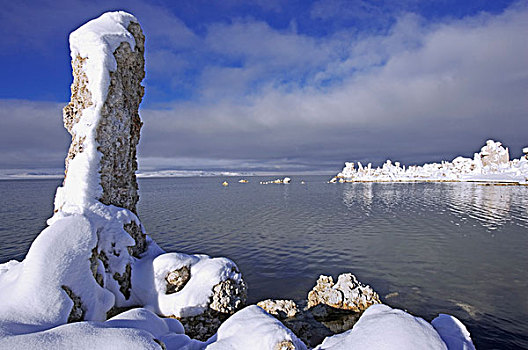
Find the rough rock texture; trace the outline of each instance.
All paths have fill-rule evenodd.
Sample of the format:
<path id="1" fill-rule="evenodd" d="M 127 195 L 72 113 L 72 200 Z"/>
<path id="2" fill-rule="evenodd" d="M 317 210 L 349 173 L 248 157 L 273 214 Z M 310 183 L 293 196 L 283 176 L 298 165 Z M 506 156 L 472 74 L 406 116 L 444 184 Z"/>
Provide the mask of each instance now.
<path id="1" fill-rule="evenodd" d="M 196 316 L 188 317 L 177 318 L 183 325 L 185 330 L 185 334 L 194 339 L 205 341 L 215 334 L 220 326 L 230 315 L 209 309 L 202 314 Z"/>
<path id="2" fill-rule="evenodd" d="M 221 313 L 231 314 L 242 307 L 244 305 L 247 298 L 247 287 L 244 281 L 237 282 L 230 279 L 221 282 L 213 287 L 213 295 L 209 307 L 213 310 L 217 311 Z"/>
<path id="3" fill-rule="evenodd" d="M 295 317 L 299 311 L 296 304 L 293 300 L 274 300 L 268 299 L 263 301 L 258 302 L 257 305 L 262 308 L 267 312 L 278 317 L 280 319 L 291 317 Z"/>
<path id="4" fill-rule="evenodd" d="M 137 182 L 135 173 L 137 169 L 136 148 L 139 140 L 142 123 L 138 111 L 144 92 L 144 88 L 141 83 L 145 76 L 144 65 L 144 44 L 145 38 L 138 23 L 130 23 L 127 29 L 134 36 L 136 44 L 133 52 L 128 43 L 122 43 L 113 54 L 117 63 L 117 70 L 110 73 L 111 80 L 106 100 L 101 111 L 101 118 L 97 131 L 96 140 L 99 145 L 98 149 L 102 154 L 100 166 L 101 184 L 103 191 L 100 201 L 105 204 L 126 208 L 136 214 L 136 205 L 139 199 Z"/>
<path id="5" fill-rule="evenodd" d="M 101 111 L 101 119 L 97 131 L 96 140 L 99 145 L 98 149 L 102 154 L 100 166 L 101 184 L 103 191 L 100 201 L 105 204 L 125 208 L 137 214 L 136 205 L 139 199 L 138 186 L 135 173 L 137 169 L 136 147 L 139 142 L 142 123 L 138 111 L 144 92 L 144 88 L 141 83 L 145 76 L 144 65 L 144 44 L 145 38 L 138 23 L 130 23 L 127 30 L 134 35 L 136 44 L 133 52 L 128 43 L 122 43 L 114 53 L 117 64 L 117 70 L 110 73 L 111 80 L 106 100 Z M 131 255 L 137 257 L 147 249 L 146 237 L 140 226 L 133 222 L 123 227 L 134 238 L 136 245 L 130 248 Z"/>
<path id="6" fill-rule="evenodd" d="M 85 311 L 83 307 L 81 299 L 79 296 L 75 295 L 73 291 L 68 287 L 64 285 L 60 287 L 66 292 L 66 293 L 73 303 L 73 305 L 68 318 L 68 323 L 83 321 L 84 319 Z"/>
<path id="7" fill-rule="evenodd" d="M 354 324 L 357 322 L 361 315 L 361 313 L 354 312 L 348 310 L 336 309 L 324 304 L 320 304 L 308 310 L 315 319 L 323 325 L 334 334 L 338 334 L 353 328 Z"/>
<path id="8" fill-rule="evenodd" d="M 114 273 L 113 278 L 119 283 L 120 287 L 119 289 L 127 301 L 130 298 L 131 280 L 132 269 L 130 264 L 127 264 L 124 272 L 121 274 L 117 272 Z"/>
<path id="9" fill-rule="evenodd" d="M 135 38 L 135 46 L 133 50 L 128 42 L 122 42 L 114 52 L 117 69 L 110 72 L 110 80 L 105 102 L 101 107 L 99 122 L 94 126 L 97 149 L 101 156 L 99 162 L 99 181 L 102 191 L 99 201 L 105 204 L 127 209 L 136 214 L 136 207 L 139 197 L 135 173 L 137 169 L 136 148 L 139 140 L 142 123 L 138 113 L 140 103 L 144 94 L 144 89 L 141 83 L 145 76 L 144 65 L 144 44 L 145 38 L 138 23 L 131 22 L 127 29 Z M 77 135 L 76 128 L 86 110 L 94 107 L 93 97 L 86 72 L 88 62 L 91 58 L 78 55 L 72 60 L 73 82 L 71 86 L 71 100 L 63 110 L 63 119 L 65 127 L 72 136 L 72 141 L 65 161 L 66 167 L 65 182 L 68 175 L 69 162 L 85 150 L 86 135 Z M 95 279 L 102 287 L 104 283 L 103 272 L 99 267 L 101 262 L 105 271 L 111 274 L 120 285 L 120 290 L 126 300 L 130 299 L 131 277 L 130 264 L 125 271 L 110 271 L 106 252 L 99 245 L 94 249 L 91 259 L 91 268 Z M 134 240 L 135 244 L 127 247 L 129 255 L 138 258 L 147 250 L 146 236 L 140 222 L 131 221 L 124 224 L 123 228 Z"/>
<path id="10" fill-rule="evenodd" d="M 213 293 L 209 307 L 206 311 L 199 315 L 195 316 L 177 318 L 183 325 L 185 329 L 185 333 L 192 338 L 204 341 L 208 339 L 216 333 L 221 324 L 233 314 L 244 306 L 247 298 L 247 287 L 244 281 L 236 282 L 230 279 L 226 279 L 213 287 Z M 167 281 L 171 279 L 179 280 L 184 273 L 185 266 L 179 270 L 171 272 L 167 277 Z"/>
<path id="11" fill-rule="evenodd" d="M 315 287 L 308 293 L 308 307 L 310 308 L 320 304 L 324 304 L 334 308 L 354 311 L 355 312 L 362 312 L 371 305 L 381 303 L 378 295 L 371 287 L 358 282 L 355 276 L 350 273 L 346 273 L 339 276 L 335 285 L 331 276 L 320 276 Z"/>
<path id="12" fill-rule="evenodd" d="M 364 310 L 373 304 L 381 303 L 378 294 L 370 287 L 358 282 L 354 275 L 350 273 L 346 273 L 339 276 L 336 284 L 331 276 L 320 276 L 315 287 L 308 293 L 308 301 L 276 300 L 267 300 L 261 301 L 257 305 L 276 317 L 300 339 L 309 346 L 314 347 L 321 343 L 326 337 L 352 329 Z"/>
<path id="13" fill-rule="evenodd" d="M 301 306 L 304 302 L 298 302 L 299 312 L 293 317 L 282 318 L 279 316 L 275 316 L 300 339 L 306 344 L 313 347 L 319 344 L 327 337 L 337 333 L 332 331 L 327 327 L 325 325 L 323 321 L 316 319 L 309 309 Z"/>
<path id="14" fill-rule="evenodd" d="M 88 88 L 88 79 L 84 69 L 87 59 L 77 55 L 75 59 L 72 62 L 73 78 L 73 82 L 71 86 L 71 99 L 68 105 L 63 108 L 63 118 L 64 126 L 72 136 L 72 142 L 69 148 L 67 156 L 65 160 L 65 173 L 67 176 L 69 161 L 72 159 L 79 153 L 83 152 L 83 144 L 85 137 L 78 137 L 73 128 L 80 120 L 82 115 L 83 110 L 93 105 L 92 99 L 92 95 Z"/>
<path id="15" fill-rule="evenodd" d="M 190 279 L 190 270 L 188 266 L 183 266 L 182 268 L 169 272 L 166 278 L 167 284 L 166 290 L 166 294 L 172 294 L 177 292 L 181 290 Z"/>
<path id="16" fill-rule="evenodd" d="M 99 166 L 100 182 L 103 192 L 99 200 L 105 204 L 125 208 L 137 214 L 136 205 L 139 199 L 137 182 L 135 173 L 137 169 L 136 148 L 139 141 L 142 123 L 138 111 L 144 92 L 144 88 L 141 83 L 145 76 L 144 65 L 144 44 L 145 38 L 139 24 L 133 22 L 128 25 L 128 30 L 134 37 L 136 44 L 133 51 L 127 42 L 123 42 L 115 51 L 114 55 L 117 65 L 117 69 L 110 73 L 110 82 L 105 102 L 102 106 L 100 111 L 101 117 L 96 127 L 96 140 L 98 144 L 97 150 L 101 153 L 101 157 Z M 73 82 L 71 88 L 71 101 L 63 110 L 63 119 L 65 127 L 72 136 L 72 140 L 65 163 L 67 176 L 70 161 L 78 154 L 84 151 L 85 136 L 78 136 L 75 131 L 75 125 L 80 122 L 84 110 L 93 105 L 92 94 L 89 89 L 88 78 L 85 71 L 85 66 L 88 59 L 78 55 L 72 62 L 73 72 Z M 125 230 L 134 238 L 136 245 L 130 248 L 131 256 L 138 257 L 147 249 L 146 237 L 141 227 L 133 222 L 124 226 Z"/>
<path id="17" fill-rule="evenodd" d="M 274 348 L 274 350 L 295 350 L 295 346 L 292 342 L 288 340 L 289 341 L 282 341 L 276 344 Z"/>
<path id="18" fill-rule="evenodd" d="M 92 254 L 90 257 L 90 268 L 95 279 L 98 284 L 102 287 L 104 287 L 104 277 L 100 271 L 99 270 L 99 261 L 101 261 L 104 267 L 104 262 L 102 262 L 108 260 L 104 256 L 103 258 L 104 252 L 100 252 L 103 254 L 99 254 L 97 250 L 97 247 L 96 247 L 92 249 Z"/>
<path id="19" fill-rule="evenodd" d="M 134 239 L 135 245 L 127 248 L 130 255 L 139 258 L 141 254 L 145 252 L 147 248 L 147 243 L 146 236 L 142 227 L 142 225 L 132 221 L 128 223 L 123 226 L 124 230 Z"/>

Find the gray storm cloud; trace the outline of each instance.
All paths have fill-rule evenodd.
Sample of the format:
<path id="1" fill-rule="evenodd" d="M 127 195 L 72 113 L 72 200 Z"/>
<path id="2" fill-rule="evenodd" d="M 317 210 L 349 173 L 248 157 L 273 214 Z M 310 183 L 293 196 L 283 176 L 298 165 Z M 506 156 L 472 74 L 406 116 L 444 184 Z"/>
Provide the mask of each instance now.
<path id="1" fill-rule="evenodd" d="M 272 78 L 255 93 L 247 95 L 231 86 L 229 74 L 208 75 L 203 87 L 207 92 L 203 100 L 193 103 L 175 104 L 163 111 L 145 111 L 145 140 L 140 151 L 143 157 L 163 156 L 167 158 L 194 155 L 201 158 L 254 159 L 285 159 L 322 168 L 348 160 L 369 160 L 379 162 L 390 156 L 409 163 L 448 159 L 462 152 L 470 156 L 488 138 L 495 138 L 510 146 L 514 154 L 520 155 L 520 148 L 528 141 L 520 130 L 526 127 L 528 79 L 526 64 L 528 57 L 527 33 L 528 13 L 525 8 L 516 7 L 497 16 L 485 15 L 424 27 L 415 15 L 403 16 L 386 36 L 367 37 L 348 43 L 348 58 L 334 60 L 331 53 L 325 56 L 315 54 L 322 46 L 338 47 L 339 38 L 332 38 L 327 43 L 308 42 L 301 36 L 297 45 L 290 45 L 287 52 L 269 52 L 268 56 L 286 57 L 294 62 L 296 48 L 308 58 L 314 52 L 314 60 L 310 67 L 325 66 L 313 74 L 310 83 L 303 86 L 280 85 Z M 251 34 L 236 24 L 228 29 L 232 35 L 225 37 L 227 54 L 244 56 L 244 40 L 231 31 L 240 30 L 243 37 Z M 252 72 L 269 69 L 257 57 L 237 74 L 250 77 Z M 290 33 L 277 33 L 259 25 L 258 36 L 269 34 L 276 41 L 282 34 L 288 41 L 296 37 Z M 231 88 L 230 98 L 209 101 L 208 96 L 218 96 Z M 327 88 L 317 83 L 322 80 L 332 80 Z M 253 57 L 252 45 L 247 45 L 247 55 Z M 159 136 L 156 144 L 148 143 L 155 135 Z"/>
<path id="2" fill-rule="evenodd" d="M 331 171 L 340 169 L 344 161 L 370 161 L 377 163 L 389 158 L 407 163 L 420 163 L 452 158 L 459 154 L 470 156 L 489 138 L 501 141 L 510 148 L 513 156 L 520 156 L 520 148 L 528 145 L 528 98 L 528 9 L 521 2 L 496 15 L 483 13 L 472 17 L 427 24 L 417 15 L 405 13 L 383 34 L 369 35 L 343 30 L 325 37 L 311 37 L 297 33 L 294 27 L 278 31 L 265 23 L 252 18 L 208 25 L 203 35 L 195 34 L 175 17 L 164 15 L 157 29 L 152 29 L 153 36 L 164 36 L 163 26 L 177 26 L 166 46 L 152 46 L 146 57 L 151 79 L 165 75 L 173 88 L 194 89 L 189 99 L 177 98 L 162 105 L 150 104 L 140 110 L 144 123 L 139 151 L 140 168 L 262 170 Z M 61 125 L 60 104 L 7 100 L 2 100 L 0 112 L 3 125 L 0 132 L 1 160 L 3 167 L 61 166 L 69 139 Z M 155 7 L 144 6 L 147 19 L 160 13 Z M 197 78 L 191 83 L 184 76 L 191 67 Z M 147 94 L 164 93 L 155 86 L 150 89 L 147 78 Z M 206 59 L 213 54 L 219 59 L 213 62 Z"/>

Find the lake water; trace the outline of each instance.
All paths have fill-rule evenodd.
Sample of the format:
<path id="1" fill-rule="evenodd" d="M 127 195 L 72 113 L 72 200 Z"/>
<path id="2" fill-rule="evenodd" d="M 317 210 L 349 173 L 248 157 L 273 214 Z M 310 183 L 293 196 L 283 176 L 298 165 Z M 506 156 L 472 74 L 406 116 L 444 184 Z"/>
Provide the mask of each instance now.
<path id="1" fill-rule="evenodd" d="M 466 324 L 478 349 L 528 348 L 528 186 L 485 186 L 468 183 L 383 184 L 379 183 L 327 184 L 328 177 L 305 176 L 306 185 L 300 184 L 301 177 L 293 177 L 293 183 L 288 185 L 260 185 L 259 181 L 273 178 L 248 177 L 248 184 L 237 183 L 238 178 L 228 178 L 229 187 L 220 186 L 225 178 L 184 178 L 140 179 L 139 216 L 150 235 L 166 250 L 230 257 L 238 264 L 249 285 L 249 302 L 255 302 L 265 298 L 281 298 L 304 299 L 320 274 L 336 275 L 343 272 L 352 272 L 364 283 L 371 285 L 388 305 L 404 309 L 429 321 L 439 313 L 453 314 Z M 54 191 L 60 180 L 20 180 L 16 181 L 0 181 L 0 262 L 23 258 L 31 242 L 45 225 L 45 220 L 51 215 Z"/>

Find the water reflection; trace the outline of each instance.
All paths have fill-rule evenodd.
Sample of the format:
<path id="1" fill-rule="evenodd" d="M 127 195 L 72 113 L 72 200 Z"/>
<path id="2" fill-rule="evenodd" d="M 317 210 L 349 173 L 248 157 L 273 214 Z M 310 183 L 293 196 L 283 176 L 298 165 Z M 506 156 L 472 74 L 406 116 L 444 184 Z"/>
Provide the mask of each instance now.
<path id="1" fill-rule="evenodd" d="M 526 214 L 526 200 L 527 188 L 522 186 L 487 186 L 479 184 L 457 184 L 449 187 L 447 205 L 449 210 L 462 221 L 473 220 L 489 230 L 495 230 L 508 223 L 516 224 L 523 227 L 527 227 Z"/>
<path id="2" fill-rule="evenodd" d="M 320 274 L 337 274 L 351 271 L 385 297 L 390 305 L 408 310 L 414 314 L 431 319 L 441 312 L 453 314 L 464 322 L 474 337 L 478 348 L 528 348 L 528 298 L 528 262 L 526 258 L 528 217 L 528 187 L 496 187 L 467 183 L 353 183 L 329 185 L 326 177 L 307 177 L 307 186 L 295 182 L 289 185 L 263 186 L 258 182 L 267 178 L 252 178 L 248 184 L 233 183 L 225 189 L 218 178 L 141 179 L 138 213 L 149 233 L 166 250 L 228 257 L 236 261 L 248 282 L 250 303 L 269 298 L 304 299 Z M 50 201 L 57 186 L 56 182 L 31 181 L 25 182 L 0 182 L 3 204 L 0 211 L 1 262 L 24 256 L 33 238 L 42 228 L 53 209 Z M 491 235 L 489 227 L 497 229 Z"/>
<path id="3" fill-rule="evenodd" d="M 373 194 L 372 183 L 348 183 L 344 184 L 343 195 L 343 201 L 345 205 L 349 208 L 353 208 L 359 206 L 368 213 L 373 201 Z"/>
<path id="4" fill-rule="evenodd" d="M 475 225 L 480 225 L 490 231 L 495 230 L 506 224 L 513 224 L 528 228 L 528 187 L 522 186 L 490 186 L 481 184 L 469 183 L 406 184 L 366 183 L 348 183 L 343 185 L 343 202 L 348 208 L 357 212 L 363 212 L 367 217 L 377 204 L 387 210 L 395 206 L 404 206 L 418 213 L 425 210 L 436 211 L 439 215 L 446 211 L 456 218 L 450 222 L 458 226 L 468 223 Z M 408 195 L 411 186 L 413 195 Z M 417 191 L 420 195 L 416 196 Z"/>

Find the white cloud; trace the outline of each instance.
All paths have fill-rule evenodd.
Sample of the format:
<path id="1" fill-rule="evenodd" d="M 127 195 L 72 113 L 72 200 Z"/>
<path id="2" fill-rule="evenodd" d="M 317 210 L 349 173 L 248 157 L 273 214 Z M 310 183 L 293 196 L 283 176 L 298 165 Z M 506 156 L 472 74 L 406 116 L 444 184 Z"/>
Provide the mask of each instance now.
<path id="1" fill-rule="evenodd" d="M 201 36 L 190 32 L 171 17 L 161 23 L 181 29 L 182 45 L 172 49 L 171 44 L 175 39 L 167 38 L 167 46 L 158 48 L 149 54 L 147 63 L 152 76 L 167 74 L 176 86 L 181 83 L 199 92 L 193 100 L 165 103 L 162 109 L 142 108 L 141 115 L 145 122 L 140 145 L 140 167 L 164 167 L 175 164 L 196 168 L 211 167 L 239 170 L 269 167 L 273 164 L 298 169 L 339 167 L 344 160 L 380 161 L 387 157 L 420 162 L 453 156 L 460 152 L 470 155 L 488 138 L 497 138 L 515 151 L 526 144 L 526 137 L 520 130 L 526 125 L 528 78 L 528 43 L 525 35 L 528 31 L 528 8 L 520 3 L 498 15 L 485 14 L 437 23 L 427 23 L 417 15 L 403 14 L 386 34 L 369 35 L 343 30 L 326 37 L 310 37 L 290 29 L 278 30 L 261 21 L 247 19 L 209 26 Z M 2 121 L 10 115 L 17 116 L 2 127 L 2 163 L 22 163 L 26 153 L 29 164 L 42 160 L 45 154 L 58 154 L 61 165 L 67 148 L 58 107 L 48 104 L 29 103 L 27 108 L 17 101 L 1 101 Z M 52 145 L 37 141 L 43 134 L 42 130 L 62 141 Z M 188 69 L 194 70 L 198 79 L 184 82 Z M 147 84 L 147 94 L 155 93 Z M 36 123 L 28 117 L 37 116 Z"/>
<path id="2" fill-rule="evenodd" d="M 2 168 L 37 167 L 62 167 L 70 139 L 68 134 L 62 125 L 62 104 L 46 102 L 36 102 L 21 100 L 0 100 L 0 119 L 2 123 L 0 130 L 0 162 Z"/>
<path id="3" fill-rule="evenodd" d="M 226 37 L 225 44 L 213 48 L 226 54 L 249 57 L 241 68 L 214 67 L 204 70 L 202 85 L 209 95 L 220 97 L 212 102 L 175 104 L 170 111 L 144 113 L 148 126 L 149 113 L 157 113 L 164 122 L 145 127 L 168 135 L 172 131 L 196 136 L 197 154 L 215 154 L 215 141 L 223 151 L 233 156 L 248 157 L 241 149 L 259 153 L 256 147 L 278 157 L 301 157 L 306 145 L 319 143 L 321 148 L 303 156 L 322 159 L 322 149 L 334 149 L 344 160 L 384 148 L 400 156 L 420 145 L 421 157 L 467 150 L 470 155 L 486 138 L 493 137 L 520 147 L 522 136 L 515 130 L 523 123 L 528 107 L 526 96 L 528 81 L 527 67 L 528 47 L 525 34 L 528 30 L 528 12 L 525 7 L 514 8 L 495 16 L 484 14 L 471 18 L 427 25 L 416 15 L 402 16 L 388 34 L 357 38 L 341 33 L 329 39 L 325 47 L 346 49 L 346 59 L 336 59 L 337 54 L 325 52 L 318 55 L 310 55 L 323 47 L 317 40 L 290 33 L 281 33 L 259 23 L 249 22 L 220 28 L 213 37 Z M 281 62 L 285 69 L 303 66 L 305 59 L 308 69 L 324 62 L 324 68 L 304 85 L 285 88 L 274 82 L 280 74 L 272 75 L 256 94 L 240 95 L 248 81 L 267 78 L 258 76 L 270 72 L 259 68 L 267 60 Z M 335 135 L 347 131 L 351 140 Z M 331 80 L 329 87 L 321 87 L 320 81 Z M 153 151 L 145 142 L 145 152 L 151 155 Z M 176 150 L 181 143 L 174 140 L 173 145 Z M 235 137 L 227 142 L 222 137 Z M 260 34 L 262 41 L 254 42 Z M 279 43 L 275 49 L 270 42 Z M 185 138 L 185 142 L 193 142 L 191 138 Z"/>

